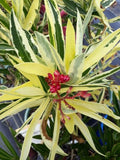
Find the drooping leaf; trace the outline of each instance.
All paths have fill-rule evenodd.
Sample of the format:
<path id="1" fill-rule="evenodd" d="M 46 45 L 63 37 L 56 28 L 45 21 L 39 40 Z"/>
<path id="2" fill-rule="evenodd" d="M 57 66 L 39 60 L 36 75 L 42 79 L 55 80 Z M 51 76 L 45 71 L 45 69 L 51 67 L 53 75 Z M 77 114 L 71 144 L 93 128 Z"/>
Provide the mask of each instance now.
<path id="1" fill-rule="evenodd" d="M 88 112 L 91 111 L 95 113 L 101 113 L 106 114 L 116 119 L 120 119 L 120 117 L 115 115 L 112 110 L 107 107 L 107 105 L 99 103 L 85 101 L 81 100 L 76 100 L 78 99 L 70 100 L 70 99 L 66 101 L 68 101 L 68 105 L 69 104 L 75 108 L 78 112 L 81 112 L 82 109 L 84 112 L 84 108 L 86 112 L 88 109 Z"/>
<path id="2" fill-rule="evenodd" d="M 49 137 L 46 131 L 46 126 L 48 117 L 51 111 L 53 103 L 51 103 L 45 112 L 43 117 L 42 120 L 40 128 L 41 136 L 43 141 L 47 147 L 47 149 L 48 147 L 50 151 L 53 144 L 51 137 Z M 56 152 L 61 155 L 66 156 L 68 155 L 57 145 Z"/>
<path id="3" fill-rule="evenodd" d="M 79 116 L 78 118 L 78 116 L 74 114 L 74 118 L 73 116 L 74 120 L 74 122 L 77 127 L 78 127 L 86 139 L 87 141 L 94 150 L 99 154 L 103 156 L 105 156 L 105 155 L 99 152 L 96 148 L 93 141 L 89 131 L 87 127 L 80 118 Z"/>
<path id="4" fill-rule="evenodd" d="M 55 122 L 54 126 L 53 137 L 51 151 L 49 157 L 50 160 L 51 160 L 55 159 L 55 155 L 57 150 L 58 143 L 60 130 L 60 117 L 59 106 L 57 106 L 56 111 Z"/>
<path id="5" fill-rule="evenodd" d="M 34 116 L 31 122 L 26 135 L 22 148 L 20 159 L 21 160 L 25 160 L 27 157 L 29 153 L 30 148 L 33 134 L 35 127 L 37 124 L 43 113 L 47 107 L 49 103 L 50 99 L 49 101 L 49 98 L 45 99 L 43 99 L 43 101 L 41 105 L 39 107 L 35 112 Z"/>

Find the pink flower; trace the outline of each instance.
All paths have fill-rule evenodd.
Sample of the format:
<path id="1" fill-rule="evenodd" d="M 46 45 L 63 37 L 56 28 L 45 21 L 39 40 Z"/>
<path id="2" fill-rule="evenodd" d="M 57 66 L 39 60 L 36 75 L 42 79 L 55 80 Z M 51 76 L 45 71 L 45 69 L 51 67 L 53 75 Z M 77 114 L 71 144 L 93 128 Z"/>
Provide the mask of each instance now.
<path id="1" fill-rule="evenodd" d="M 62 18 L 67 15 L 67 14 L 63 9 L 60 13 Z"/>
<path id="2" fill-rule="evenodd" d="M 56 70 L 53 75 L 50 73 L 48 73 L 48 77 L 46 79 L 47 82 L 50 87 L 50 91 L 51 93 L 55 93 L 59 90 L 61 89 L 61 83 L 65 83 L 69 81 L 70 79 L 71 78 L 67 75 L 60 74 L 60 72 Z"/>

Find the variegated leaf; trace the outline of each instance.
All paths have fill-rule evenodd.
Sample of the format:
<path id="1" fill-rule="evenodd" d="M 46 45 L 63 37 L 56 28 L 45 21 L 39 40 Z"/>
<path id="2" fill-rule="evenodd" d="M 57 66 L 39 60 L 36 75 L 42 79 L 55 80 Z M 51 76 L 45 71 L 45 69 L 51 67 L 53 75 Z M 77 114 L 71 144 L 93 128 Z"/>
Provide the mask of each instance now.
<path id="1" fill-rule="evenodd" d="M 8 111 L 4 111 L 4 112 L 0 114 L 0 119 L 2 119 L 8 116 L 14 115 L 15 114 L 28 108 L 30 108 L 38 106 L 42 103 L 43 99 L 40 99 L 40 97 L 36 97 L 38 98 L 33 98 L 19 102 L 20 103 L 16 104 L 11 108 L 6 110 Z"/>
<path id="2" fill-rule="evenodd" d="M 50 24 L 51 30 L 52 33 L 51 33 L 54 45 L 54 46 L 57 50 L 63 60 L 64 54 L 64 39 L 62 27 L 60 14 L 55 0 L 51 1 L 49 0 L 45 0 L 45 4 L 47 16 L 49 20 Z"/>
<path id="3" fill-rule="evenodd" d="M 37 32 L 35 33 L 38 45 L 40 53 L 46 64 L 47 65 L 49 65 L 50 69 L 52 67 L 53 68 L 57 68 L 54 66 L 56 66 L 53 54 L 51 48 L 51 46 L 47 39 L 44 37 L 46 36 L 44 36 L 40 33 Z"/>
<path id="4" fill-rule="evenodd" d="M 83 39 L 83 26 L 81 16 L 78 10 L 77 11 L 77 21 L 76 34 L 76 55 L 81 55 L 82 53 Z"/>
<path id="5" fill-rule="evenodd" d="M 85 58 L 83 70 L 84 71 L 89 68 L 96 63 L 98 63 L 100 60 L 102 58 L 110 52 L 114 47 L 120 39 L 120 29 L 119 29 L 115 31 L 106 37 L 94 50 L 95 51 L 93 51 L 88 55 L 89 56 Z"/>
<path id="6" fill-rule="evenodd" d="M 67 73 L 69 69 L 69 67 L 72 61 L 75 57 L 75 33 L 74 28 L 70 20 L 68 20 L 66 32 L 66 47 L 64 60 Z"/>
<path id="7" fill-rule="evenodd" d="M 117 67 L 112 69 L 105 72 L 101 73 L 89 78 L 84 79 L 83 78 L 79 84 L 86 84 L 91 83 L 95 83 L 103 79 L 103 77 L 105 81 L 105 78 L 110 77 L 108 76 L 112 75 L 120 70 L 120 66 Z M 104 82 L 104 81 L 103 80 L 103 82 Z"/>
<path id="8" fill-rule="evenodd" d="M 17 55 L 23 59 L 21 60 L 27 61 L 31 61 L 38 62 L 38 61 L 35 54 L 37 52 L 34 52 L 34 46 L 36 45 L 30 43 L 32 43 L 31 41 L 33 40 L 32 37 L 30 37 L 30 34 L 25 32 L 21 27 L 13 11 L 12 10 L 11 17 L 10 29 L 12 37 L 10 38 L 12 38 L 12 42 L 15 48 L 17 53 L 19 54 Z M 29 39 L 30 39 L 29 41 L 26 35 L 26 34 L 28 34 L 29 35 Z M 31 46 L 32 44 L 32 48 Z"/>
<path id="9" fill-rule="evenodd" d="M 50 153 L 49 158 L 51 160 L 55 159 L 55 157 L 57 150 L 58 143 L 60 130 L 60 117 L 59 106 L 57 106 L 56 111 L 55 121 L 54 126 L 53 136 L 52 145 Z"/>
<path id="10" fill-rule="evenodd" d="M 50 101 L 48 97 L 47 99 L 43 99 L 43 101 L 41 105 L 39 107 L 35 112 L 34 116 L 31 122 L 26 135 L 22 148 L 20 159 L 20 160 L 24 160 L 28 158 L 27 157 L 29 153 L 30 148 L 33 134 L 35 127 L 37 124 L 43 113 L 47 107 Z"/>
<path id="11" fill-rule="evenodd" d="M 103 156 L 106 156 L 104 155 L 97 150 L 95 146 L 89 131 L 87 127 L 80 118 L 79 116 L 78 118 L 78 116 L 74 114 L 73 116 L 75 125 L 79 128 L 83 135 L 86 139 L 90 145 L 94 150 L 95 151 L 99 154 Z"/>

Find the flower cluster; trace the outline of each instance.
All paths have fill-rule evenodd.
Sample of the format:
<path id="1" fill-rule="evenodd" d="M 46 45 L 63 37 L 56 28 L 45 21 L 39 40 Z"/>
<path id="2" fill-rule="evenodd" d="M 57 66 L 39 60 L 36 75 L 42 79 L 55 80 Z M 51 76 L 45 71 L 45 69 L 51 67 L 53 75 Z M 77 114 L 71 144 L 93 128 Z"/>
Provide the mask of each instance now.
<path id="1" fill-rule="evenodd" d="M 56 70 L 53 75 L 50 73 L 48 73 L 48 77 L 46 79 L 47 82 L 50 87 L 50 91 L 51 93 L 55 93 L 59 90 L 61 89 L 61 83 L 65 83 L 69 81 L 70 79 L 71 78 L 67 75 L 60 74 L 60 72 Z"/>

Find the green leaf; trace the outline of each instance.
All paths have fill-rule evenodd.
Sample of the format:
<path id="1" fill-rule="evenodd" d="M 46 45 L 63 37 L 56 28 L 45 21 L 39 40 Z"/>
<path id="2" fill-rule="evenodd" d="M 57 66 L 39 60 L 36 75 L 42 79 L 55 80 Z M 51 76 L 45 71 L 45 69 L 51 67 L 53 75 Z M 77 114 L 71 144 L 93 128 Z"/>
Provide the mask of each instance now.
<path id="1" fill-rule="evenodd" d="M 58 0 L 58 3 L 61 7 L 62 8 L 69 14 L 72 16 L 75 16 L 76 18 L 77 12 L 77 8 L 81 14 L 86 14 L 86 12 L 83 8 L 83 5 L 82 7 L 80 2 L 82 1 L 77 2 L 76 0 L 75 1 L 71 0 L 68 1 L 68 0 Z M 62 1 L 62 3 L 60 2 Z"/>
<path id="2" fill-rule="evenodd" d="M 116 0 L 102 0 L 101 3 L 101 4 L 103 8 L 107 8 L 111 6 L 115 1 L 116 3 Z"/>
<path id="3" fill-rule="evenodd" d="M 32 4 L 31 5 L 28 13 L 25 19 L 24 20 L 22 27 L 26 30 L 27 30 L 27 31 L 31 29 L 31 28 L 34 23 L 35 19 L 37 15 L 38 13 L 39 15 L 39 8 L 41 0 L 33 0 Z"/>
<path id="4" fill-rule="evenodd" d="M 3 159 L 6 160 L 10 160 L 11 157 L 11 160 L 13 156 L 7 153 L 7 152 L 0 148 L 0 156 L 1 160 Z"/>
<path id="5" fill-rule="evenodd" d="M 7 16 L 0 10 L 0 23 L 7 29 L 9 29 L 9 20 Z"/>
<path id="6" fill-rule="evenodd" d="M 88 11 L 83 22 L 83 34 L 84 34 L 87 26 L 91 18 L 94 7 L 93 2 L 94 4 L 94 0 L 92 0 Z"/>
<path id="7" fill-rule="evenodd" d="M 0 0 L 0 4 L 2 5 L 5 10 L 7 10 L 8 14 L 9 13 L 11 12 L 11 8 L 8 3 L 7 0 Z"/>
<path id="8" fill-rule="evenodd" d="M 15 52 L 14 48 L 6 43 L 7 44 L 3 43 L 3 45 L 1 42 L 0 47 L 0 54 L 3 53 L 12 53 L 10 54 L 14 53 L 15 53 Z"/>
<path id="9" fill-rule="evenodd" d="M 26 32 L 23 30 L 22 29 L 13 11 L 12 10 L 11 17 L 10 28 L 12 39 L 13 44 L 16 50 L 16 51 L 18 54 L 22 59 L 22 60 L 27 61 L 31 61 L 38 62 L 38 61 L 34 52 L 33 46 L 32 48 L 31 45 L 31 40 L 29 41 L 26 35 Z"/>
<path id="10" fill-rule="evenodd" d="M 60 14 L 59 11 L 59 10 L 55 1 L 56 0 L 50 1 L 52 0 L 45 0 L 45 4 L 47 16 L 48 18 L 50 23 L 49 23 L 51 28 L 53 41 L 54 41 L 54 47 L 55 47 L 63 60 L 64 57 L 64 39 L 62 27 Z"/>
<path id="11" fill-rule="evenodd" d="M 4 93 L 2 96 L 0 96 L 0 102 L 5 101 L 14 100 L 20 98 L 19 96 L 15 95 L 15 91 L 20 88 L 27 87 L 25 86 L 29 87 L 27 86 L 32 86 L 32 83 L 31 82 L 27 82 L 19 86 L 12 88 L 11 88 L 7 90 L 8 89 L 4 90 L 0 90 L 1 93 Z M 6 92 L 6 95 L 5 93 Z"/>
<path id="12" fill-rule="evenodd" d="M 49 98 L 47 98 L 43 100 L 41 105 L 40 106 L 35 112 L 34 116 L 31 122 L 26 135 L 25 138 L 22 149 L 21 153 L 20 160 L 25 160 L 27 157 L 29 153 L 30 148 L 33 134 L 35 127 L 37 124 L 42 115 L 47 107 L 50 101 Z"/>
<path id="13" fill-rule="evenodd" d="M 102 19 L 103 23 L 110 29 L 111 28 L 108 22 L 108 20 L 105 15 L 104 13 L 104 9 L 101 8 L 101 0 L 96 1 L 94 0 L 94 6 L 99 15 Z"/>
<path id="14" fill-rule="evenodd" d="M 12 154 L 17 157 L 18 156 L 16 152 L 13 147 L 4 135 L 0 132 L 0 135 L 4 143 L 7 147 L 11 153 Z"/>
<path id="15" fill-rule="evenodd" d="M 10 40 L 10 36 L 8 30 L 7 30 L 4 28 L 0 28 L 0 39 L 4 40 L 2 41 L 9 43 L 7 44 L 11 44 Z"/>

